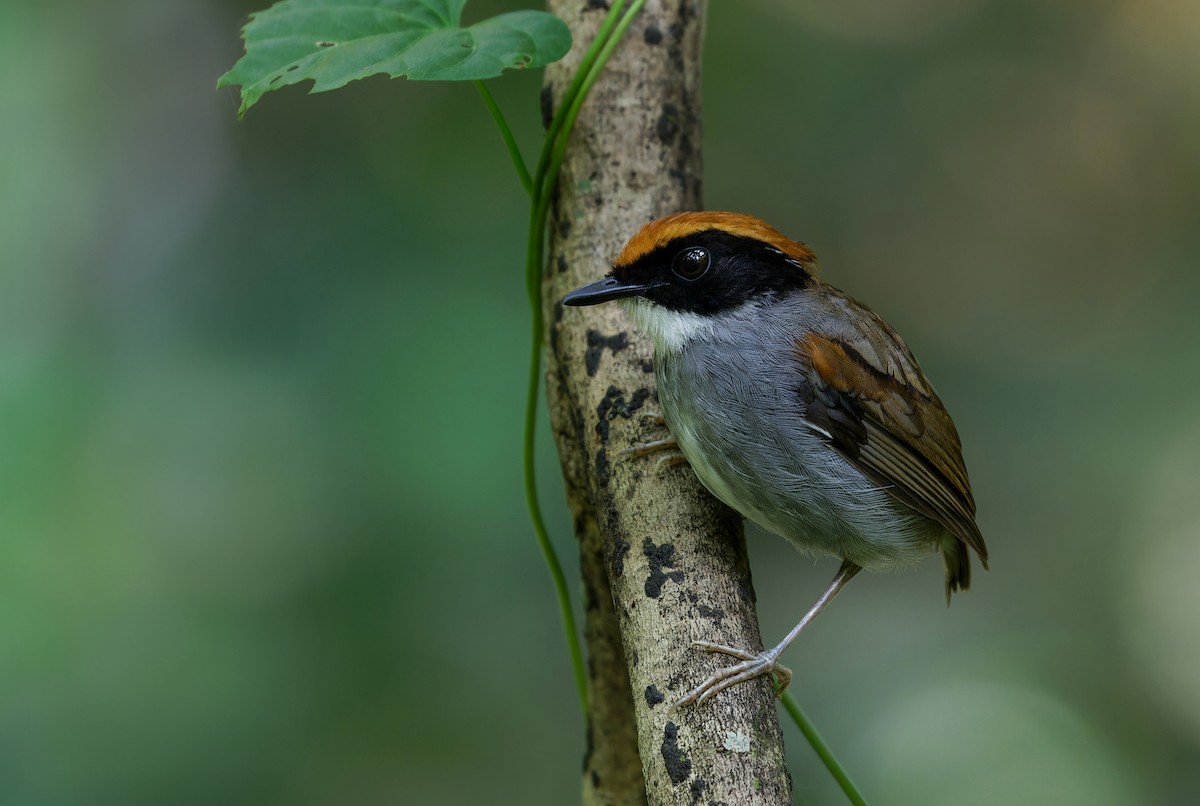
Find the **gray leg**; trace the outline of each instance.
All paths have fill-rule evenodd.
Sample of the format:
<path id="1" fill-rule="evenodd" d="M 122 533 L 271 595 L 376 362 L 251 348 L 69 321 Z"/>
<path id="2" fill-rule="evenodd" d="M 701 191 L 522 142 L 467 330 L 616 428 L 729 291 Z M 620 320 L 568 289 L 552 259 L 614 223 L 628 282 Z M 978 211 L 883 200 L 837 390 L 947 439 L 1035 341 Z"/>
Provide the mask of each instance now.
<path id="1" fill-rule="evenodd" d="M 861 568 L 846 559 L 826 590 L 800 621 L 779 644 L 772 649 L 756 655 L 747 651 L 706 641 L 693 642 L 692 647 L 711 652 L 717 652 L 741 659 L 741 663 L 734 664 L 715 673 L 677 702 L 675 708 L 696 703 L 701 703 L 726 688 L 768 673 L 774 673 L 779 681 L 778 694 L 783 691 L 791 681 L 792 673 L 778 663 L 778 659 L 800 633 Z"/>

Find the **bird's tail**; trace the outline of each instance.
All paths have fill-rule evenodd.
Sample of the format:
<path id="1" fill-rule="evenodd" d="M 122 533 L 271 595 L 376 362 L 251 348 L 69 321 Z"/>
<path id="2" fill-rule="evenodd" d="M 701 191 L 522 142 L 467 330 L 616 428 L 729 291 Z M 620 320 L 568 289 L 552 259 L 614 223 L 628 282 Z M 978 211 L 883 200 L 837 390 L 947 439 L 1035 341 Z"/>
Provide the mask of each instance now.
<path id="1" fill-rule="evenodd" d="M 948 534 L 942 539 L 941 550 L 945 567 L 945 585 L 947 605 L 949 605 L 952 593 L 969 589 L 971 573 L 971 566 L 968 548 L 954 534 Z"/>

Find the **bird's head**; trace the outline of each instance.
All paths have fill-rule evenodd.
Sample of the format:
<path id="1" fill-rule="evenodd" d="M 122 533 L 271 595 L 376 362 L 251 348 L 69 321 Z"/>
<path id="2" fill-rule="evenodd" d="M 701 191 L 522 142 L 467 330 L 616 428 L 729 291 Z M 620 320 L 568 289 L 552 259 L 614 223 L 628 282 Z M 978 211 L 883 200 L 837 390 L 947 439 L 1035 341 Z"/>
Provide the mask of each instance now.
<path id="1" fill-rule="evenodd" d="M 724 212 L 681 212 L 649 222 L 626 243 L 608 276 L 569 293 L 562 301 L 568 305 L 590 305 L 618 299 L 628 300 L 629 308 L 640 328 L 653 338 L 657 349 L 676 349 L 696 334 L 711 327 L 722 315 L 750 303 L 767 302 L 816 283 L 814 254 L 804 245 L 788 238 L 758 218 L 749 215 Z"/>

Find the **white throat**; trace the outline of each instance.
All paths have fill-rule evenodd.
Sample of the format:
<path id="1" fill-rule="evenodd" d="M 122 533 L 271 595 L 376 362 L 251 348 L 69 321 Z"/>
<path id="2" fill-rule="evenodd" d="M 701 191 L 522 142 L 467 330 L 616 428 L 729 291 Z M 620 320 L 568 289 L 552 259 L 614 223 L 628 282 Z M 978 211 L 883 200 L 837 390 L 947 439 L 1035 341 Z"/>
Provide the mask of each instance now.
<path id="1" fill-rule="evenodd" d="M 650 336 L 654 344 L 656 353 L 678 353 L 691 341 L 712 331 L 713 327 L 712 318 L 685 311 L 674 311 L 642 299 L 636 298 L 629 300 L 626 307 L 639 330 Z"/>

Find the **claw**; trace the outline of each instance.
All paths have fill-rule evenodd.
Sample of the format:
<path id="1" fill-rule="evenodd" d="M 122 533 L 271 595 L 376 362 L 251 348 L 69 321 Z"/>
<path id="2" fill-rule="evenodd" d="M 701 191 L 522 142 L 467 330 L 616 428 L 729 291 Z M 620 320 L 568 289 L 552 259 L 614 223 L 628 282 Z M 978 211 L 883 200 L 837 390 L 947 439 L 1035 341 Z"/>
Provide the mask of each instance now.
<path id="1" fill-rule="evenodd" d="M 686 464 L 687 460 L 680 451 L 676 439 L 669 436 L 668 437 L 632 446 L 621 451 L 617 455 L 619 460 L 635 459 L 653 454 L 663 454 L 655 461 L 654 470 L 656 474 L 667 468 L 680 464 Z"/>
<path id="2" fill-rule="evenodd" d="M 674 704 L 673 708 L 702 703 L 721 691 L 739 683 L 747 681 L 764 674 L 774 674 L 776 680 L 775 690 L 778 697 L 791 682 L 793 675 L 791 671 L 777 662 L 778 654 L 774 651 L 756 654 L 740 649 L 707 641 L 694 641 L 691 647 L 705 651 L 730 655 L 743 661 L 720 670 L 716 672 Z"/>
<path id="3" fill-rule="evenodd" d="M 632 446 L 622 450 L 617 454 L 620 459 L 628 459 L 637 458 L 655 453 L 674 450 L 678 450 L 678 444 L 674 437 L 666 437 L 666 438 L 647 442 Z"/>
<path id="4" fill-rule="evenodd" d="M 759 656 L 753 653 L 743 650 L 709 641 L 702 640 L 692 641 L 691 646 L 696 649 L 712 653 L 720 653 L 748 661 L 757 659 Z"/>
<path id="5" fill-rule="evenodd" d="M 676 452 L 665 456 L 659 457 L 655 464 L 655 472 L 658 473 L 664 469 L 680 465 L 688 465 L 686 457 L 680 452 Z"/>

